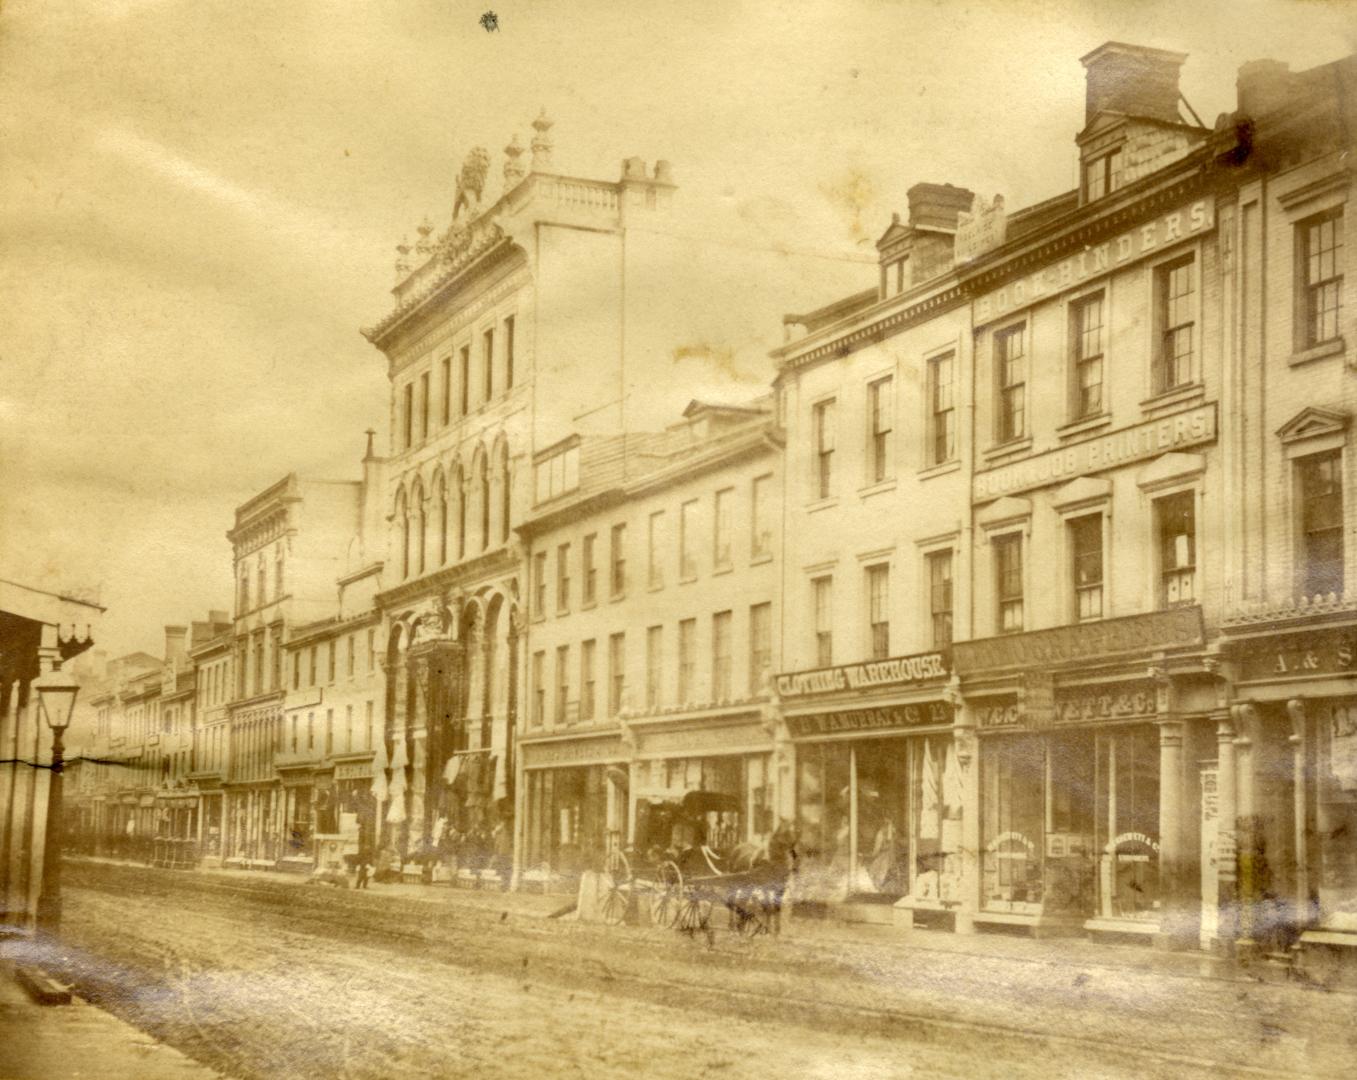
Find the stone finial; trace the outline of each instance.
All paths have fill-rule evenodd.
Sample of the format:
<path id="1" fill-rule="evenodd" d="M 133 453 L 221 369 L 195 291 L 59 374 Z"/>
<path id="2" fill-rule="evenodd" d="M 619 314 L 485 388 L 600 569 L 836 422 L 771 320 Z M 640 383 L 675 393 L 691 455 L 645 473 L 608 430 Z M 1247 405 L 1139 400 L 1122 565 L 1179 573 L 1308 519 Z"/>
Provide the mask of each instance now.
<path id="1" fill-rule="evenodd" d="M 516 132 L 504 150 L 506 157 L 503 167 L 504 187 L 506 191 L 512 189 L 524 178 L 525 172 L 524 166 L 519 159 L 524 152 L 523 148 L 519 144 Z"/>
<path id="2" fill-rule="evenodd" d="M 374 442 L 376 431 L 372 428 L 365 429 L 366 441 L 366 448 L 364 458 L 365 461 L 375 459 Z"/>
<path id="3" fill-rule="evenodd" d="M 647 177 L 646 163 L 641 157 L 631 157 L 622 162 L 622 177 L 623 181 L 634 180 L 644 181 Z"/>
<path id="4" fill-rule="evenodd" d="M 655 162 L 654 169 L 654 180 L 660 183 L 669 184 L 673 184 L 672 165 L 668 160 L 663 159 L 659 159 Z"/>
<path id="5" fill-rule="evenodd" d="M 433 231 L 433 227 L 427 215 L 416 229 L 419 238 L 415 246 L 415 252 L 419 255 L 427 255 L 432 251 L 433 245 L 429 238 Z"/>
<path id="6" fill-rule="evenodd" d="M 397 274 L 403 276 L 408 274 L 411 268 L 408 256 L 411 252 L 411 248 L 408 242 L 408 238 L 403 237 L 401 242 L 395 247 L 398 253 L 398 257 L 395 264 L 395 269 Z"/>
<path id="7" fill-rule="evenodd" d="M 549 171 L 551 167 L 551 156 L 553 145 L 549 132 L 554 123 L 547 116 L 544 106 L 537 119 L 533 121 L 532 126 L 536 133 L 531 141 L 532 159 L 532 168 L 534 172 Z"/>

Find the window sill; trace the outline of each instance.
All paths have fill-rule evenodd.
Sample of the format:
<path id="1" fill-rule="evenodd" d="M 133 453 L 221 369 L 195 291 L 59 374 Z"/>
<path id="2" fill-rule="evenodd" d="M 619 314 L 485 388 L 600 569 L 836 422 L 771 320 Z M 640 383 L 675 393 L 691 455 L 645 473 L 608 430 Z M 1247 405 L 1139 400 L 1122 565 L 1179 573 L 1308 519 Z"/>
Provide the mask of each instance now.
<path id="1" fill-rule="evenodd" d="M 609 598 L 609 603 L 616 603 L 624 601 L 627 595 L 625 591 L 612 594 Z"/>
<path id="2" fill-rule="evenodd" d="M 919 480 L 925 480 L 959 471 L 961 467 L 961 462 L 958 458 L 948 461 L 929 466 L 919 471 L 917 475 Z"/>
<path id="3" fill-rule="evenodd" d="M 681 576 L 677 583 L 680 585 L 685 585 L 695 583 L 698 579 L 698 575 L 694 574 Z"/>
<path id="4" fill-rule="evenodd" d="M 580 611 L 585 611 L 592 610 L 597 607 L 597 601 L 588 601 L 581 604 Z"/>
<path id="5" fill-rule="evenodd" d="M 1029 451 L 1034 443 L 1031 435 L 1019 439 L 1013 440 L 992 446 L 982 451 L 982 457 L 988 462 L 1015 456 Z"/>
<path id="6" fill-rule="evenodd" d="M 1158 412 L 1202 399 L 1206 395 L 1203 383 L 1197 382 L 1154 395 L 1140 402 L 1141 409 L 1145 412 L 1153 414 Z"/>
<path id="7" fill-rule="evenodd" d="M 1289 359 L 1289 366 L 1296 367 L 1320 359 L 1341 354 L 1345 351 L 1345 340 L 1340 337 L 1293 353 Z"/>
<path id="8" fill-rule="evenodd" d="M 664 587 L 664 583 L 652 583 L 647 586 L 647 592 L 653 593 L 662 591 Z"/>
<path id="9" fill-rule="evenodd" d="M 1067 439 L 1086 434 L 1110 425 L 1112 421 L 1111 413 L 1104 412 L 1096 415 L 1088 416 L 1070 422 L 1056 429 L 1056 436 L 1061 439 Z"/>
<path id="10" fill-rule="evenodd" d="M 896 489 L 897 481 L 894 476 L 859 489 L 857 493 L 860 499 L 865 499 L 875 495 L 892 491 Z"/>
<path id="11" fill-rule="evenodd" d="M 713 577 L 726 575 L 733 572 L 733 565 L 726 565 L 715 568 L 712 572 Z"/>
<path id="12" fill-rule="evenodd" d="M 838 506 L 840 499 L 836 496 L 828 496 L 830 497 L 815 500 L 806 504 L 805 509 L 807 513 L 813 513 Z"/>
<path id="13" fill-rule="evenodd" d="M 751 566 L 763 565 L 773 561 L 773 557 L 772 553 L 761 553 L 751 556 L 750 563 Z"/>

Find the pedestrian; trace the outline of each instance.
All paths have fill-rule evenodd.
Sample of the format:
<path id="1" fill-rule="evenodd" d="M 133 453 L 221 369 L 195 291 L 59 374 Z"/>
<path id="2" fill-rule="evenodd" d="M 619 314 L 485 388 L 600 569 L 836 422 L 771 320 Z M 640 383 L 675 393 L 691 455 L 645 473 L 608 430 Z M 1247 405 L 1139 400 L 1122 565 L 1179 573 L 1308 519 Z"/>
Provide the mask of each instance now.
<path id="1" fill-rule="evenodd" d="M 361 851 L 358 857 L 356 889 L 365 889 L 368 887 L 371 868 L 369 864 L 369 857 L 367 851 Z"/>

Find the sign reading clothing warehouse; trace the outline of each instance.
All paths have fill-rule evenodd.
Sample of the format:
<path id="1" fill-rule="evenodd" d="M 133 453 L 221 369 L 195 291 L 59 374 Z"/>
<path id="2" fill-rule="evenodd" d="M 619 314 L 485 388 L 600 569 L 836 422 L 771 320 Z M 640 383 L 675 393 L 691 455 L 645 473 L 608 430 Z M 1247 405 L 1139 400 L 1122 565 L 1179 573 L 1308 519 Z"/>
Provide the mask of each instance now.
<path id="1" fill-rule="evenodd" d="M 1199 200 L 1070 257 L 1017 280 L 979 298 L 975 305 L 975 318 L 977 326 L 1092 278 L 1154 254 L 1176 242 L 1209 232 L 1215 225 L 1212 204 L 1206 200 Z"/>
<path id="2" fill-rule="evenodd" d="M 776 679 L 777 692 L 782 699 L 804 697 L 853 690 L 866 690 L 880 687 L 941 682 L 950 675 L 948 653 L 939 651 L 929 653 L 778 675 Z"/>

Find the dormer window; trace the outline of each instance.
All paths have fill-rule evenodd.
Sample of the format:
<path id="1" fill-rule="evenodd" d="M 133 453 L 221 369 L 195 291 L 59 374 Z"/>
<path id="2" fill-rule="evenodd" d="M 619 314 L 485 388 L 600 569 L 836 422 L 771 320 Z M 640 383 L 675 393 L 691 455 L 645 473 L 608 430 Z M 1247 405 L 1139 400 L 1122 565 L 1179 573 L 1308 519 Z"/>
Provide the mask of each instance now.
<path id="1" fill-rule="evenodd" d="M 1084 168 L 1084 180 L 1085 202 L 1091 203 L 1119 189 L 1122 185 L 1122 150 L 1118 148 L 1086 162 Z"/>
<path id="2" fill-rule="evenodd" d="M 885 265 L 884 272 L 884 296 L 891 296 L 899 295 L 904 292 L 909 282 L 908 263 L 908 257 L 904 256 Z"/>
<path id="3" fill-rule="evenodd" d="M 551 452 L 534 464 L 535 482 L 535 504 L 540 504 L 579 487 L 579 444 L 575 443 Z"/>

